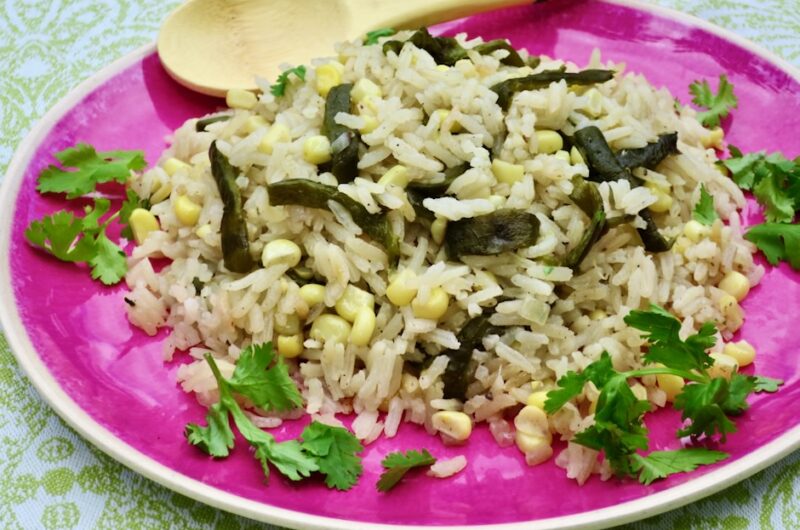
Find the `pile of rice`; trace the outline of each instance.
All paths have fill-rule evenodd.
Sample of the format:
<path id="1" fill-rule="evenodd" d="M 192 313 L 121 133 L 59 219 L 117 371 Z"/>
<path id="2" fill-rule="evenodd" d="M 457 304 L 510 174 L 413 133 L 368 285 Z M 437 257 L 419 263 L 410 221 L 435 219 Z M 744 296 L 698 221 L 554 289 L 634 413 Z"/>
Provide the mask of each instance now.
<path id="1" fill-rule="evenodd" d="M 593 88 L 570 88 L 563 82 L 517 94 L 505 112 L 490 87 L 503 80 L 563 66 L 569 71 L 580 71 L 576 64 L 544 57 L 536 70 L 501 65 L 506 50 L 483 56 L 474 51 L 451 68 L 438 68 L 430 54 L 411 45 L 385 55 L 380 46 L 353 42 L 337 45 L 338 58 L 316 60 L 314 67 L 336 60 L 343 65 L 342 83 L 368 78 L 383 92 L 369 107 L 338 114 L 335 121 L 357 130 L 369 114 L 378 118 L 378 127 L 362 137 L 358 179 L 337 187 L 372 212 L 385 211 L 402 243 L 398 270 L 413 269 L 421 299 L 439 286 L 450 295 L 449 310 L 438 322 L 415 317 L 409 306 L 395 307 L 385 295 L 392 269 L 384 249 L 364 235 L 348 216 L 299 206 L 270 206 L 266 185 L 294 177 L 337 185 L 335 178 L 303 160 L 303 139 L 320 134 L 326 100 L 317 92 L 315 68 L 309 68 L 304 81 L 294 80 L 283 97 L 274 97 L 264 82 L 254 110 L 233 110 L 232 118 L 196 133 L 194 118 L 176 131 L 159 164 L 134 180 L 133 189 L 143 198 L 157 193 L 164 199 L 151 207 L 161 226 L 134 250 L 128 279 L 130 321 L 152 335 L 164 326 L 171 330 L 163 353 L 168 361 L 178 349 L 196 359 L 178 370 L 180 385 L 206 405 L 216 399 L 216 385 L 202 354 L 211 351 L 227 377 L 245 346 L 277 339 L 276 327 L 301 314 L 305 331 L 318 315 L 329 312 L 349 284 L 375 294 L 376 329 L 367 347 L 305 339 L 303 355 L 288 361 L 305 397 L 305 410 L 281 415 L 251 410 L 261 427 L 273 427 L 304 412 L 330 422 L 335 414 L 356 414 L 352 429 L 365 443 L 395 435 L 402 421 L 424 425 L 433 435 L 431 416 L 439 410 L 464 411 L 476 422 L 487 422 L 501 446 L 514 443 L 512 418 L 533 391 L 550 389 L 567 370 L 580 370 L 608 351 L 617 370 L 640 368 L 643 342 L 638 331 L 623 324 L 627 312 L 656 302 L 682 320 L 685 335 L 706 321 L 717 321 L 725 340 L 742 325 L 742 311 L 721 311 L 719 282 L 730 271 L 740 271 L 755 285 L 764 271 L 752 261 L 753 246 L 743 239 L 737 210 L 746 203 L 741 190 L 715 167 L 712 132 L 700 125 L 692 108 L 675 109 L 674 97 L 665 89 L 655 89 L 641 75 L 623 74 L 624 65 L 602 64 L 596 51 L 587 67 L 616 69 L 616 78 Z M 679 154 L 669 157 L 654 170 L 635 170 L 639 179 L 664 187 L 674 199 L 668 213 L 655 215 L 665 237 L 681 236 L 704 183 L 721 218 L 695 241 L 682 235 L 671 252 L 646 253 L 635 230 L 627 224 L 610 230 L 593 248 L 578 270 L 547 265 L 574 247 L 588 227 L 588 217 L 569 199 L 574 175 L 589 176 L 588 167 L 554 154 L 538 154 L 536 129 L 558 130 L 568 135 L 590 124 L 601 129 L 613 150 L 642 147 L 660 134 L 677 131 Z M 535 245 L 498 256 L 470 256 L 451 262 L 425 226 L 412 222 L 416 216 L 402 187 L 379 185 L 378 179 L 397 163 L 407 167 L 410 180 L 431 180 L 464 161 L 472 166 L 449 187 L 449 197 L 426 202 L 439 218 L 452 220 L 478 216 L 501 206 L 535 213 L 542 225 Z M 223 268 L 219 229 L 223 206 L 209 166 L 208 147 L 213 140 L 236 168 L 254 258 L 271 239 L 291 239 L 303 249 L 303 265 L 325 280 L 325 303 L 308 308 L 282 264 L 258 269 L 243 276 Z M 441 377 L 449 358 L 439 355 L 417 376 L 411 366 L 458 344 L 456 334 L 466 320 L 496 306 L 492 320 L 504 332 L 487 336 L 472 358 L 478 365 L 465 402 L 444 398 Z M 599 184 L 607 216 L 635 214 L 657 200 L 650 187 L 633 188 L 623 181 Z M 548 418 L 551 430 L 566 440 L 591 423 L 590 404 L 598 395 L 589 387 L 585 396 Z M 594 451 L 571 443 L 556 461 L 581 480 L 601 470 Z M 176 218 L 172 203 L 182 194 L 203 207 L 197 226 L 185 227 Z M 524 178 L 512 185 L 497 182 L 491 170 L 492 158 L 524 166 Z M 270 156 L 256 148 L 274 122 L 288 126 L 292 140 L 276 145 Z M 643 379 L 644 391 L 655 407 L 665 405 L 665 395 L 652 377 Z M 161 164 L 172 156 L 191 165 L 169 176 Z M 256 114 L 267 123 L 248 133 L 246 124 Z M 152 260 L 165 256 L 172 263 L 155 273 Z M 456 37 L 468 50 L 483 41 Z M 450 111 L 440 124 L 437 109 Z M 543 307 L 533 316 L 522 308 Z"/>

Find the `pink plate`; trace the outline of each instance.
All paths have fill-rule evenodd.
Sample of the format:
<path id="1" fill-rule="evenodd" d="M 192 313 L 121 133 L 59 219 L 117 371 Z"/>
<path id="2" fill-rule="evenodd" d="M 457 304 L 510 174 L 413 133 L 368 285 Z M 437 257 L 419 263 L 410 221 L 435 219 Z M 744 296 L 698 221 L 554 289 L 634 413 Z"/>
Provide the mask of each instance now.
<path id="1" fill-rule="evenodd" d="M 213 110 L 220 102 L 186 91 L 165 75 L 151 47 L 126 57 L 82 85 L 48 115 L 20 148 L 5 179 L 0 207 L 6 214 L 0 228 L 0 282 L 2 322 L 18 359 L 42 395 L 78 431 L 121 462 L 171 488 L 214 505 L 247 516 L 289 526 L 352 528 L 353 524 L 446 525 L 520 524 L 526 528 L 571 528 L 607 525 L 645 517 L 702 497 L 757 471 L 800 446 L 800 375 L 797 362 L 800 340 L 792 328 L 800 309 L 800 276 L 785 265 L 772 269 L 746 301 L 747 321 L 742 333 L 759 351 L 755 369 L 761 374 L 784 379 L 787 383 L 777 395 L 757 396 L 725 448 L 733 455 L 724 463 L 644 487 L 633 482 L 591 480 L 581 489 L 551 462 L 529 469 L 516 448 L 499 449 L 485 429 L 479 429 L 464 448 L 446 448 L 416 427 L 404 426 L 396 438 L 373 443 L 364 454 L 365 473 L 357 487 L 346 493 L 330 491 L 317 479 L 297 486 L 274 474 L 266 485 L 258 465 L 242 443 L 226 461 L 213 461 L 185 443 L 183 425 L 203 420 L 205 410 L 175 384 L 176 363 L 164 365 L 160 357 L 164 333 L 152 339 L 127 324 L 123 305 L 124 287 L 106 288 L 91 280 L 85 269 L 62 264 L 27 246 L 22 232 L 31 220 L 65 206 L 61 198 L 40 196 L 35 190 L 36 177 L 55 152 L 78 142 L 88 142 L 102 149 L 144 149 L 151 164 L 165 147 L 164 137 L 186 119 Z M 629 2 L 552 0 L 542 4 L 494 12 L 441 26 L 440 31 L 492 38 L 509 38 L 515 46 L 583 64 L 596 46 L 606 59 L 626 62 L 629 70 L 644 73 L 653 84 L 666 86 L 686 103 L 689 82 L 728 73 L 740 101 L 728 126 L 730 142 L 747 150 L 779 150 L 792 157 L 800 154 L 800 139 L 787 132 L 800 130 L 800 74 L 760 49 L 695 19 Z M 436 480 L 417 474 L 388 495 L 374 491 L 382 456 L 391 451 L 423 447 L 443 458 L 465 453 L 470 465 L 451 480 Z M 649 418 L 655 449 L 675 447 L 676 415 L 665 411 Z M 275 430 L 279 439 L 299 434 L 303 421 Z M 746 219 L 756 223 L 759 216 L 751 204 Z"/>

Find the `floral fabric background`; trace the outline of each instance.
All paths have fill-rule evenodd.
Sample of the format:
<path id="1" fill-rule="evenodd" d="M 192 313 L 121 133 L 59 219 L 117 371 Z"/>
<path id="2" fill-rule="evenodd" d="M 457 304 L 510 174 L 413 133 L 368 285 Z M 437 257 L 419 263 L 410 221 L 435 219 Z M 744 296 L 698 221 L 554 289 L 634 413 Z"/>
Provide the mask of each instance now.
<path id="1" fill-rule="evenodd" d="M 226 529 L 266 528 L 251 521 L 215 510 L 172 492 L 121 466 L 80 438 L 45 405 L 15 363 L 4 337 L 0 334 L 0 527 L 6 529 Z M 14 150 L 36 120 L 79 82 L 127 52 L 153 39 L 162 19 L 177 2 L 173 0 L 0 0 L 0 174 L 4 174 Z M 800 528 L 800 453 L 795 454 L 746 481 L 698 503 L 627 527 L 632 530 L 657 529 L 680 529 L 727 530 Z M 800 67 L 800 0 L 655 0 L 658 4 L 700 16 L 762 44 Z"/>

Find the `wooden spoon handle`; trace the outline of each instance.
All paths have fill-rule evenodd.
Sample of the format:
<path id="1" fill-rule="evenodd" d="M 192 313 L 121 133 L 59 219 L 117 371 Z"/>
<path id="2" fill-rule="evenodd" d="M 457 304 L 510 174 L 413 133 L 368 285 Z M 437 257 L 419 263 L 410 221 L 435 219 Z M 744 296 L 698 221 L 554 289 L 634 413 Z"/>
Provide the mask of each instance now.
<path id="1" fill-rule="evenodd" d="M 391 27 L 397 29 L 413 29 L 463 17 L 481 12 L 504 7 L 534 3 L 536 0 L 348 0 L 352 18 L 358 22 L 358 26 L 362 28 L 376 29 L 386 27 Z"/>

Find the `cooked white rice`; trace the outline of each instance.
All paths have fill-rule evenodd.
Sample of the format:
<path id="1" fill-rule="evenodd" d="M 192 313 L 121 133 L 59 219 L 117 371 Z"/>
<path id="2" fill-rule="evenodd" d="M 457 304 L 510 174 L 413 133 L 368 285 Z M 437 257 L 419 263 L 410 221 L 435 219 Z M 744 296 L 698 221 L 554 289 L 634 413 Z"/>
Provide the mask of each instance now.
<path id="1" fill-rule="evenodd" d="M 737 210 L 745 204 L 741 191 L 715 168 L 716 152 L 707 146 L 710 135 L 688 107 L 675 112 L 673 95 L 614 64 L 602 65 L 596 52 L 588 66 L 618 69 L 617 77 L 593 89 L 569 89 L 564 82 L 517 94 L 505 113 L 497 104 L 492 84 L 533 71 L 500 64 L 504 51 L 488 57 L 474 52 L 453 67 L 440 70 L 427 52 L 406 45 L 398 55 L 356 42 L 338 45 L 338 59 L 320 59 L 314 65 L 338 60 L 343 67 L 342 82 L 371 79 L 383 94 L 336 120 L 352 128 L 364 127 L 366 116 L 377 118 L 379 126 L 362 137 L 358 179 L 338 188 L 373 212 L 385 210 L 402 244 L 398 271 L 407 268 L 417 273 L 413 285 L 424 300 L 437 286 L 449 294 L 449 308 L 439 322 L 416 317 L 410 307 L 393 306 L 385 295 L 392 271 L 384 249 L 367 237 L 342 207 L 331 212 L 295 206 L 270 206 L 266 185 L 294 177 L 336 185 L 334 176 L 303 160 L 303 140 L 320 132 L 326 100 L 317 91 L 314 67 L 278 99 L 265 88 L 254 110 L 233 110 L 231 120 L 210 125 L 207 132 L 196 132 L 194 118 L 177 130 L 160 163 L 132 183 L 140 197 L 162 196 L 151 208 L 162 227 L 135 249 L 128 275 L 130 321 L 152 335 L 163 326 L 171 330 L 163 355 L 168 361 L 176 350 L 189 350 L 196 360 L 177 371 L 182 388 L 207 404 L 215 399 L 216 384 L 200 354 L 211 350 L 225 375 L 229 376 L 243 347 L 277 339 L 276 329 L 298 314 L 305 329 L 322 313 L 329 313 L 349 284 L 375 294 L 376 329 L 367 347 L 305 338 L 303 354 L 289 362 L 302 388 L 306 412 L 331 423 L 334 414 L 357 414 L 351 428 L 364 442 L 395 435 L 402 421 L 425 425 L 432 434 L 431 415 L 439 410 L 461 410 L 478 422 L 486 421 L 501 446 L 513 444 L 513 428 L 507 420 L 534 390 L 549 389 L 567 370 L 580 370 L 608 350 L 618 371 L 640 367 L 643 340 L 621 320 L 630 310 L 656 303 L 667 307 L 683 321 L 686 334 L 706 320 L 719 321 L 723 340 L 741 327 L 741 313 L 721 311 L 719 281 L 730 271 L 742 271 L 755 286 L 764 271 L 752 262 L 753 246 L 743 239 Z M 573 175 L 588 176 L 587 166 L 538 151 L 536 129 L 554 129 L 570 134 L 590 124 L 599 127 L 614 150 L 641 147 L 663 133 L 678 131 L 679 154 L 668 158 L 654 171 L 637 169 L 637 177 L 669 190 L 674 200 L 667 214 L 656 215 L 665 236 L 680 236 L 704 185 L 712 194 L 720 218 L 697 242 L 682 236 L 671 253 L 646 253 L 630 225 L 612 229 L 595 245 L 578 270 L 548 266 L 544 258 L 563 258 L 585 231 L 589 220 L 568 197 Z M 419 224 L 402 188 L 377 183 L 397 163 L 406 166 L 410 180 L 436 179 L 444 169 L 466 162 L 472 167 L 452 184 L 449 197 L 427 199 L 424 204 L 441 219 L 454 220 L 486 214 L 502 206 L 533 212 L 542 222 L 537 243 L 515 252 L 446 262 L 443 247 Z M 267 242 L 284 237 L 303 248 L 303 264 L 325 283 L 325 303 L 309 308 L 281 264 L 242 275 L 226 271 L 222 263 L 219 229 L 223 206 L 209 168 L 208 149 L 212 140 L 237 168 L 253 255 L 258 257 Z M 493 323 L 504 327 L 502 334 L 487 336 L 472 358 L 478 365 L 465 402 L 444 399 L 441 378 L 449 358 L 439 355 L 418 375 L 410 366 L 458 344 L 456 334 L 466 320 L 496 305 Z M 651 190 L 622 181 L 598 185 L 608 216 L 635 214 L 657 200 Z M 566 440 L 590 423 L 590 393 L 549 418 L 550 428 Z M 557 460 L 578 481 L 602 470 L 593 451 L 571 443 Z M 271 156 L 258 151 L 258 144 L 274 122 L 288 126 L 292 140 L 275 146 Z M 491 170 L 492 158 L 524 166 L 524 177 L 512 185 L 498 182 Z M 203 206 L 196 226 L 180 224 L 172 207 L 180 195 Z M 662 407 L 665 398 L 652 377 L 643 380 L 649 400 Z M 545 57 L 536 71 L 566 66 L 568 71 L 580 70 L 575 64 Z M 162 164 L 172 156 L 190 165 L 169 177 Z M 457 473 L 466 461 L 437 464 L 438 475 Z M 279 417 L 254 410 L 265 428 L 281 423 Z M 150 260 L 164 256 L 172 262 L 156 274 Z M 258 115 L 267 123 L 247 133 L 248 118 Z M 482 41 L 457 38 L 468 49 Z M 443 124 L 438 109 L 449 109 Z"/>

